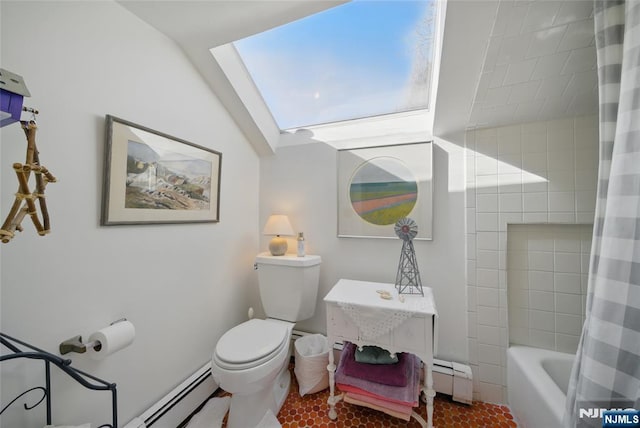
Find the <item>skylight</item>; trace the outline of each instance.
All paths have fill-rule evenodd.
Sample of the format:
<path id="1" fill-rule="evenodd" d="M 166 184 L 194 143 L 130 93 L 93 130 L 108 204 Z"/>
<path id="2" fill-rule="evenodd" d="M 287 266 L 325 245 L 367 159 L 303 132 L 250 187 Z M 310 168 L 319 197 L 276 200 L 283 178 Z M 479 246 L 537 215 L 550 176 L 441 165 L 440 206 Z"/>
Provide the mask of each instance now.
<path id="1" fill-rule="evenodd" d="M 436 5 L 434 0 L 397 1 L 354 1 L 236 42 L 235 46 L 280 129 L 290 129 L 360 118 L 428 108 L 429 100 Z"/>

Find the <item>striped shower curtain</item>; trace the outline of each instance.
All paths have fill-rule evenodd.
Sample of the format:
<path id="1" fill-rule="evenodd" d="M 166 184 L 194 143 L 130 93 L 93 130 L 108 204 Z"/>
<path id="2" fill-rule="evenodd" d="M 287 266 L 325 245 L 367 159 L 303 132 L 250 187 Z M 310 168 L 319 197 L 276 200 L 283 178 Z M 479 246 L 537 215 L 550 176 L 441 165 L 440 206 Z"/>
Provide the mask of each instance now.
<path id="1" fill-rule="evenodd" d="M 570 381 L 564 422 L 566 427 L 602 427 L 602 419 L 593 416 L 593 409 L 628 408 L 640 409 L 640 0 L 616 1 L 596 0 L 594 12 L 599 88 L 600 146 L 600 161 L 596 208 L 589 273 L 586 318 Z"/>

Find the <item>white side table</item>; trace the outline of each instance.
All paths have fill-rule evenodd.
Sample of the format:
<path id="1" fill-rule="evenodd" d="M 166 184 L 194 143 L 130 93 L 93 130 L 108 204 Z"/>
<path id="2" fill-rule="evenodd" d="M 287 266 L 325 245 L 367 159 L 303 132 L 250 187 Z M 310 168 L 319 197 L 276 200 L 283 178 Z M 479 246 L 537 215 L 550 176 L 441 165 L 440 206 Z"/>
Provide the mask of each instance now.
<path id="1" fill-rule="evenodd" d="M 360 347 L 367 345 L 374 345 L 387 350 L 391 353 L 406 352 L 414 354 L 422 360 L 425 372 L 423 390 L 427 399 L 427 427 L 432 428 L 434 391 L 432 371 L 434 354 L 437 346 L 437 312 L 431 288 L 423 287 L 424 297 L 419 295 L 398 295 L 394 284 L 340 279 L 324 299 L 327 311 L 327 334 L 330 350 L 337 341 L 349 341 Z M 335 395 L 335 365 L 333 352 L 329 352 L 329 363 L 328 367 L 330 384 L 329 417 L 334 421 L 337 417 L 335 406 L 342 397 Z M 379 291 L 386 291 L 393 297 L 389 300 L 381 298 Z"/>

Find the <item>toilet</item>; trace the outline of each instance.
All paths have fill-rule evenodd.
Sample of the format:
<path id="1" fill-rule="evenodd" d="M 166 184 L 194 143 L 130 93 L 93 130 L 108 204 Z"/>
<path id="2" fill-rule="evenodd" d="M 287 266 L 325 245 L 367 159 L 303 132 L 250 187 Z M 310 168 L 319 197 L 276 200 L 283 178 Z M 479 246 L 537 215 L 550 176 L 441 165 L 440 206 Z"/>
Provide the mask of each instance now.
<path id="1" fill-rule="evenodd" d="M 319 281 L 320 256 L 310 255 L 299 257 L 294 255 L 272 256 L 268 252 L 256 256 L 260 296 L 267 319 L 251 319 L 230 329 L 217 342 L 212 358 L 211 371 L 215 382 L 223 389 L 232 394 L 227 427 L 232 428 L 251 428 L 257 426 L 269 410 L 276 416 L 287 397 L 291 380 L 288 368 L 291 336 L 295 322 L 307 319 L 314 315 Z"/>

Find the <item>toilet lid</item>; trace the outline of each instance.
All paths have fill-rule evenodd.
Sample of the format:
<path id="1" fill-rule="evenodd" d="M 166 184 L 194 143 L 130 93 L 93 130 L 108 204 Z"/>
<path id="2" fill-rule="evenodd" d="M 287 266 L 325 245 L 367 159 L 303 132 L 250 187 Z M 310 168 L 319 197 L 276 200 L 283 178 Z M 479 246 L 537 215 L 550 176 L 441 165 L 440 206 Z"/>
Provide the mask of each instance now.
<path id="1" fill-rule="evenodd" d="M 288 329 L 283 324 L 257 319 L 252 319 L 231 329 L 224 334 L 218 342 L 216 349 L 216 355 L 218 359 L 230 364 L 243 364 L 264 358 L 280 348 L 282 344 L 287 338 Z"/>

